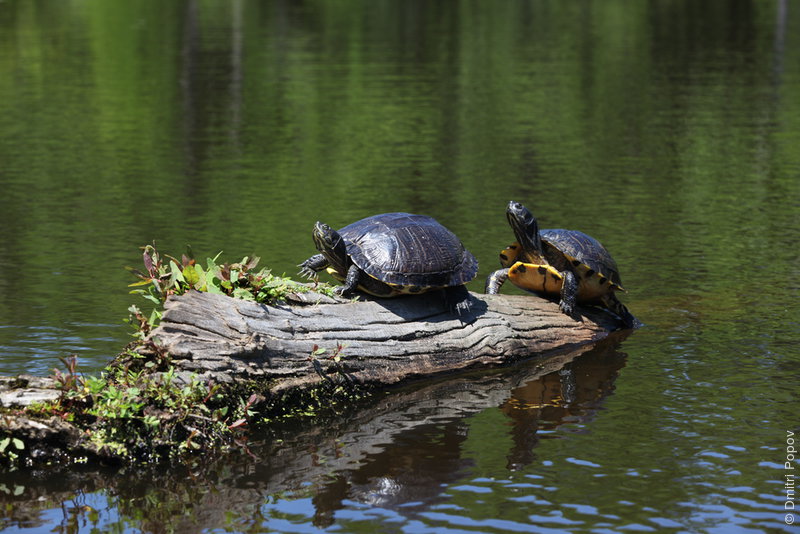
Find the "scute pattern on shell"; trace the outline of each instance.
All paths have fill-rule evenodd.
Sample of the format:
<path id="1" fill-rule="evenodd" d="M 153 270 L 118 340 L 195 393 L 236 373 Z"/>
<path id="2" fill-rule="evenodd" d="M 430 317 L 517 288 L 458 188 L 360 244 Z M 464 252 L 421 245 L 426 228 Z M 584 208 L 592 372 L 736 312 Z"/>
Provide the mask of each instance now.
<path id="1" fill-rule="evenodd" d="M 346 241 L 347 251 L 355 265 L 374 278 L 388 284 L 425 288 L 461 285 L 471 280 L 477 273 L 478 266 L 476 258 L 463 246 L 458 237 L 431 217 L 404 213 L 387 213 L 366 218 L 342 228 L 339 233 Z"/>
<path id="2" fill-rule="evenodd" d="M 602 244 L 594 238 L 584 233 L 573 230 L 549 229 L 540 231 L 541 238 L 556 248 L 569 258 L 573 258 L 581 262 L 594 272 L 606 277 L 617 286 L 622 287 L 618 268 L 616 262 Z"/>

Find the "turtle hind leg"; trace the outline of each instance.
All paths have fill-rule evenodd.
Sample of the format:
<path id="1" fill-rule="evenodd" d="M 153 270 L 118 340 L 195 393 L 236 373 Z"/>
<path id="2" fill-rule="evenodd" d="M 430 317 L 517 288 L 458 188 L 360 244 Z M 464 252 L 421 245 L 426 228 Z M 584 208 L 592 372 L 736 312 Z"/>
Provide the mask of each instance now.
<path id="1" fill-rule="evenodd" d="M 298 265 L 300 269 L 299 274 L 310 279 L 316 279 L 316 273 L 324 269 L 330 265 L 329 263 L 322 254 L 316 254 Z"/>
<path id="2" fill-rule="evenodd" d="M 563 282 L 560 294 L 559 309 L 566 315 L 575 318 L 575 306 L 579 287 L 579 283 L 574 273 L 569 270 L 567 270 L 560 273 L 563 278 Z"/>
<path id="3" fill-rule="evenodd" d="M 625 326 L 625 328 L 636 328 L 641 325 L 641 322 L 636 319 L 630 312 L 625 305 L 621 303 L 617 297 L 612 292 L 603 297 L 603 302 L 607 308 L 617 315 L 621 319 Z"/>
<path id="4" fill-rule="evenodd" d="M 487 278 L 485 285 L 484 293 L 489 294 L 498 294 L 501 287 L 508 277 L 509 272 L 509 268 L 505 268 L 492 272 Z"/>
<path id="5" fill-rule="evenodd" d="M 460 317 L 470 313 L 471 309 L 470 294 L 466 287 L 462 285 L 445 288 L 442 293 L 446 305 L 449 310 Z"/>

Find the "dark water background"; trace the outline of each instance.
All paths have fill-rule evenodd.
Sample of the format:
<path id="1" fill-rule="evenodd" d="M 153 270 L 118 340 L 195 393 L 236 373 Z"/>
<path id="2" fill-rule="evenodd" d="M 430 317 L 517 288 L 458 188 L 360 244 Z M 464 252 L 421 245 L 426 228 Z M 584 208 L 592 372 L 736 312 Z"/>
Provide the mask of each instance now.
<path id="1" fill-rule="evenodd" d="M 295 274 L 295 265 L 314 252 L 309 230 L 316 219 L 338 227 L 375 212 L 407 211 L 432 215 L 456 232 L 481 261 L 481 279 L 496 267 L 496 253 L 512 239 L 502 211 L 509 199 L 519 200 L 535 210 L 543 226 L 580 229 L 600 239 L 614 254 L 629 292 L 622 298 L 647 327 L 580 354 L 420 385 L 386 395 L 322 427 L 281 427 L 246 455 L 170 471 L 142 468 L 106 472 L 80 466 L 64 471 L 0 473 L 1 528 L 5 532 L 172 532 L 554 532 L 561 531 L 728 532 L 797 531 L 785 524 L 787 432 L 799 432 L 800 128 L 800 4 L 784 1 L 425 2 L 51 1 L 0 1 L 0 374 L 47 374 L 65 354 L 78 353 L 84 371 L 97 371 L 131 338 L 122 320 L 136 297 L 127 294 L 125 265 L 139 266 L 139 246 L 155 241 L 164 253 L 179 254 L 190 244 L 197 255 L 234 261 L 254 252 L 277 273 Z"/>

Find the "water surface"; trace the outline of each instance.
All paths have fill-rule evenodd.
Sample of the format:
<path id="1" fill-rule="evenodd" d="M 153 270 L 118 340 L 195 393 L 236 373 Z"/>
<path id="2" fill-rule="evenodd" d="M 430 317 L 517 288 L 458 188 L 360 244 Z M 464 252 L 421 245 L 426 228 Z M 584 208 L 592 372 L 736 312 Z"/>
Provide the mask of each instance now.
<path id="1" fill-rule="evenodd" d="M 123 318 L 136 297 L 128 294 L 126 265 L 139 266 L 141 246 L 154 241 L 163 252 L 179 255 L 189 244 L 200 258 L 222 252 L 228 262 L 255 253 L 277 273 L 296 273 L 296 264 L 315 252 L 309 231 L 317 219 L 338 227 L 375 212 L 406 211 L 432 215 L 457 233 L 482 264 L 473 291 L 496 266 L 497 252 L 513 239 L 502 212 L 510 198 L 523 202 L 539 216 L 542 226 L 580 229 L 603 241 L 621 267 L 625 302 L 647 327 L 579 354 L 561 355 L 540 370 L 533 361 L 508 370 L 422 384 L 381 397 L 318 429 L 299 424 L 276 430 L 247 454 L 167 472 L 140 468 L 111 472 L 83 468 L 2 474 L 3 531 L 146 531 L 533 532 L 566 531 L 748 532 L 784 530 L 786 435 L 798 431 L 798 236 L 800 232 L 800 11 L 791 2 L 505 2 L 498 4 L 399 2 L 138 2 L 5 0 L 0 9 L 0 373 L 47 374 L 66 354 L 77 353 L 85 372 L 97 371 L 131 339 Z"/>

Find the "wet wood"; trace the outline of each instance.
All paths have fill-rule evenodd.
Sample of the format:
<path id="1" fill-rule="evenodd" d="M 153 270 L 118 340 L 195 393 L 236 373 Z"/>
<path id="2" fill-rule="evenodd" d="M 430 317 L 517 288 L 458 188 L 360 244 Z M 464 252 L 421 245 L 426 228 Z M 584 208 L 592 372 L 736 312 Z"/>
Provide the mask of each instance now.
<path id="1" fill-rule="evenodd" d="M 274 392 L 315 384 L 334 376 L 345 376 L 353 382 L 389 385 L 414 377 L 421 377 L 468 368 L 491 367 L 526 358 L 537 357 L 571 349 L 603 338 L 621 326 L 617 318 L 603 310 L 592 308 L 580 309 L 578 318 L 565 317 L 555 303 L 533 296 L 471 294 L 471 313 L 460 318 L 448 310 L 438 292 L 418 296 L 351 302 L 306 295 L 303 300 L 313 303 L 269 306 L 208 293 L 191 292 L 167 300 L 162 321 L 149 337 L 168 352 L 177 369 L 226 382 L 244 379 L 269 380 Z M 344 345 L 340 362 L 329 358 L 338 344 Z M 327 349 L 328 353 L 311 358 L 315 346 Z"/>

